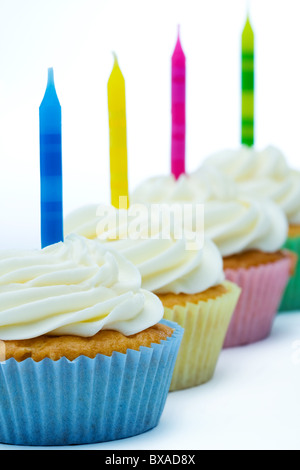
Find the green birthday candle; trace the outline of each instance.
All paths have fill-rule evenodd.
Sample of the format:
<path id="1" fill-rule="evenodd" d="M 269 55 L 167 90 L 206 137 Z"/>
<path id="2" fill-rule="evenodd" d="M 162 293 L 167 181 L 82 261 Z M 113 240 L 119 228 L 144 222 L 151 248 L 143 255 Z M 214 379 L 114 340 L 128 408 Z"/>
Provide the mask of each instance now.
<path id="1" fill-rule="evenodd" d="M 254 34 L 248 16 L 242 34 L 241 68 L 242 69 L 241 78 L 242 97 L 241 102 L 241 143 L 252 147 L 254 140 Z"/>

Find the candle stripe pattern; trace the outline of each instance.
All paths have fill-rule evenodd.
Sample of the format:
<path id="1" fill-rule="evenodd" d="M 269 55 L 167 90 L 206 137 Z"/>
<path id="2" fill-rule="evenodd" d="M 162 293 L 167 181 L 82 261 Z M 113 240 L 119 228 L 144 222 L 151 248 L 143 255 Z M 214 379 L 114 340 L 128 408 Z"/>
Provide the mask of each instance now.
<path id="1" fill-rule="evenodd" d="M 250 146 L 254 145 L 254 34 L 248 17 L 242 34 L 241 70 L 241 87 L 242 91 L 241 104 L 241 140 L 242 144 Z"/>
<path id="2" fill-rule="evenodd" d="M 178 35 L 177 42 L 172 57 L 172 128 L 171 151 L 171 172 L 177 180 L 181 174 L 185 173 L 185 145 L 186 123 L 186 61 L 184 53 L 181 46 L 179 34 Z"/>
<path id="3" fill-rule="evenodd" d="M 41 242 L 42 248 L 58 242 L 63 241 L 63 201 L 62 178 L 62 143 L 61 120 L 61 107 L 56 92 L 54 82 L 53 69 L 48 69 L 48 81 L 45 94 L 39 109 L 40 131 L 40 181 L 41 203 Z"/>

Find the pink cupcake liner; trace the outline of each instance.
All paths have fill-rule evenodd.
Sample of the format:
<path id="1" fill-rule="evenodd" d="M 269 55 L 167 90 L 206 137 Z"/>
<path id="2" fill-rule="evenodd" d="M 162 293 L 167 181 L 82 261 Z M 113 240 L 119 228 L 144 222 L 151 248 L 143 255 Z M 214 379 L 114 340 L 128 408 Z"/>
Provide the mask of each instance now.
<path id="1" fill-rule="evenodd" d="M 241 268 L 236 270 L 226 269 L 225 272 L 226 279 L 238 285 L 242 290 L 239 300 L 228 329 L 224 344 L 224 348 L 239 346 L 257 342 L 269 336 L 272 328 L 274 318 L 278 310 L 282 297 L 290 276 L 291 261 L 289 256 L 276 262 L 247 269 Z"/>

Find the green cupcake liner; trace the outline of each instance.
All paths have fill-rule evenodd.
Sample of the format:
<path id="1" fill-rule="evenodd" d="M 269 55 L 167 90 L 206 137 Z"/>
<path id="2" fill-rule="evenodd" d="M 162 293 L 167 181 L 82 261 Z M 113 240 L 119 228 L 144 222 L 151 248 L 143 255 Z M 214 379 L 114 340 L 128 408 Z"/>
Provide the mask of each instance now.
<path id="1" fill-rule="evenodd" d="M 300 236 L 295 238 L 288 238 L 284 246 L 284 248 L 294 252 L 298 255 L 298 259 L 294 275 L 290 279 L 287 286 L 283 296 L 279 310 L 280 313 L 285 312 L 300 311 Z"/>

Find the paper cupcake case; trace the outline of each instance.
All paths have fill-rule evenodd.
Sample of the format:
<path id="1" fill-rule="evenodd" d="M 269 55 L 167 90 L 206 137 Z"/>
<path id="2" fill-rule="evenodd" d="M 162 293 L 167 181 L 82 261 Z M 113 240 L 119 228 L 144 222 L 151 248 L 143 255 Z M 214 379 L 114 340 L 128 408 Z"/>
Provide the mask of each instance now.
<path id="1" fill-rule="evenodd" d="M 273 263 L 247 269 L 242 268 L 236 270 L 226 269 L 225 274 L 226 278 L 240 286 L 242 291 L 238 304 L 229 326 L 224 345 L 225 348 L 245 345 L 262 340 L 270 335 L 274 319 L 276 314 L 290 275 L 291 259 L 287 257 L 274 263 Z"/>
<path id="2" fill-rule="evenodd" d="M 232 283 L 225 282 L 228 292 L 219 297 L 205 301 L 201 301 L 197 304 L 188 303 L 186 306 L 176 306 L 171 309 L 165 308 L 164 318 L 180 324 L 184 329 L 184 333 L 176 363 L 171 384 L 170 391 L 180 390 L 199 385 L 207 382 L 213 377 L 219 356 L 221 350 L 224 342 L 225 335 L 240 293 L 240 289 Z"/>
<path id="3" fill-rule="evenodd" d="M 151 348 L 141 347 L 139 351 L 129 350 L 124 354 L 115 352 L 111 357 L 98 355 L 93 360 L 82 355 L 72 362 L 64 358 L 54 362 L 47 358 L 40 362 L 34 362 L 31 358 L 19 363 L 12 359 L 0 364 L 0 443 L 42 446 L 80 444 L 102 442 L 124 438 L 143 433 L 157 426 L 165 404 L 178 351 L 184 330 L 174 323 L 161 321 L 174 329 L 173 336 L 158 344 L 152 344 Z"/>
<path id="4" fill-rule="evenodd" d="M 300 310 L 300 237 L 295 238 L 288 238 L 285 244 L 284 248 L 296 253 L 298 256 L 298 260 L 296 266 L 294 275 L 290 279 L 287 286 L 283 296 L 281 304 L 279 310 L 281 312 L 288 312 Z"/>

